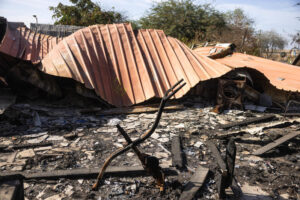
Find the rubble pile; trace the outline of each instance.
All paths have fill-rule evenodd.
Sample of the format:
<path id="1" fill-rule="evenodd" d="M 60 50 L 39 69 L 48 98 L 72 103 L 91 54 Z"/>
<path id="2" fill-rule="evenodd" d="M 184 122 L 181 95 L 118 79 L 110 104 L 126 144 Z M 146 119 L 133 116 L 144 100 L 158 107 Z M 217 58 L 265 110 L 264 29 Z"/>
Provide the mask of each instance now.
<path id="1" fill-rule="evenodd" d="M 220 131 L 218 127 L 235 122 L 242 122 L 246 119 L 266 115 L 247 111 L 231 110 L 221 114 L 210 112 L 212 105 L 205 101 L 199 102 L 199 98 L 189 99 L 189 106 L 180 111 L 167 111 L 163 113 L 158 127 L 148 140 L 140 145 L 144 152 L 158 158 L 161 166 L 165 168 L 172 168 L 172 151 L 171 145 L 173 137 L 180 136 L 185 160 L 184 169 L 177 169 L 177 175 L 166 176 L 164 193 L 160 193 L 154 182 L 153 178 L 144 176 L 130 177 L 106 177 L 97 191 L 92 191 L 92 186 L 95 181 L 95 178 L 58 178 L 51 180 L 41 178 L 24 180 L 24 193 L 25 199 L 125 199 L 129 198 L 138 199 L 147 199 L 151 198 L 172 199 L 179 198 L 185 186 L 199 165 L 208 168 L 209 172 L 202 187 L 194 196 L 198 199 L 217 199 L 218 195 L 217 187 L 219 167 L 213 154 L 207 145 L 207 141 L 213 141 L 224 155 L 228 139 L 234 137 L 237 148 L 234 175 L 244 194 L 243 198 L 270 199 L 278 198 L 287 199 L 299 199 L 299 173 L 300 169 L 299 144 L 299 136 L 278 147 L 273 149 L 262 156 L 251 155 L 255 150 L 291 132 L 299 130 L 300 117 L 286 117 L 277 115 L 271 121 L 251 124 L 241 127 L 233 127 L 225 131 Z M 130 136 L 134 140 L 142 133 L 148 130 L 156 116 L 156 113 L 148 113 L 106 116 L 84 115 L 79 114 L 51 117 L 41 112 L 36 112 L 31 105 L 26 105 L 27 110 L 38 113 L 40 123 L 36 124 L 36 117 L 18 120 L 32 128 L 20 130 L 17 126 L 6 120 L 0 120 L 8 126 L 9 134 L 0 137 L 1 157 L 1 177 L 7 172 L 22 173 L 54 172 L 55 170 L 98 169 L 112 152 L 121 147 L 126 143 L 114 125 L 119 124 Z M 111 166 L 128 167 L 141 165 L 135 153 L 131 151 L 118 157 L 112 162 Z M 14 107 L 20 107 L 25 105 L 14 104 Z M 66 113 L 74 111 L 65 109 Z M 26 145 L 26 149 L 21 147 Z M 40 144 L 49 144 L 44 146 Z"/>

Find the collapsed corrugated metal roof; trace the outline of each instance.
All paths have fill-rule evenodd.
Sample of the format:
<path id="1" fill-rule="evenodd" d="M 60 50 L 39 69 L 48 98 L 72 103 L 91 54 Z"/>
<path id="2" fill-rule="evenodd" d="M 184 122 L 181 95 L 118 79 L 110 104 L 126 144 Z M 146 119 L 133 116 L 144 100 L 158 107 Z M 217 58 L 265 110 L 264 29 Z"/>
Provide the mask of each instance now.
<path id="1" fill-rule="evenodd" d="M 29 29 L 22 23 L 7 22 L 6 27 L 6 31 L 1 43 L 0 44 L 0 52 L 1 52 L 10 56 L 21 59 L 26 61 L 30 61 L 35 64 L 40 62 L 57 43 L 63 39 L 61 38 L 53 37 L 48 35 L 37 33 L 33 30 Z"/>
<path id="2" fill-rule="evenodd" d="M 238 68 L 248 67 L 256 70 L 260 72 L 265 75 L 265 77 L 269 79 L 270 83 L 276 87 L 276 88 L 288 91 L 296 92 L 300 92 L 300 68 L 292 65 L 274 61 L 267 59 L 246 54 L 238 53 L 232 53 L 225 56 L 221 58 L 216 58 L 215 60 L 220 63 L 225 65 L 233 69 Z M 199 55 L 207 55 L 210 50 L 208 49 L 213 49 L 216 47 L 205 47 L 202 51 L 200 47 L 196 52 Z"/>
<path id="3" fill-rule="evenodd" d="M 48 74 L 73 79 L 84 84 L 86 88 L 93 89 L 103 99 L 114 106 L 128 106 L 141 103 L 154 97 L 160 98 L 168 88 L 179 80 L 183 78 L 187 84 L 175 97 L 180 98 L 201 81 L 219 77 L 235 68 L 246 67 L 256 69 L 265 75 L 273 85 L 280 89 L 291 91 L 300 91 L 299 77 L 300 68 L 285 64 L 243 54 L 232 53 L 232 45 L 199 48 L 195 52 L 176 39 L 165 35 L 163 31 L 150 29 L 133 31 L 130 24 L 96 25 L 84 28 L 63 39 L 37 33 L 27 28 L 23 24 L 7 23 L 7 29 L 0 46 L 0 52 L 18 58 L 38 64 L 40 70 Z"/>
<path id="4" fill-rule="evenodd" d="M 276 87 L 276 88 L 294 92 L 300 92 L 300 68 L 292 65 L 274 61 L 258 57 L 240 53 L 234 53 L 230 56 L 227 56 L 223 58 L 217 59 L 215 60 L 230 67 L 234 68 L 247 67 L 255 69 L 262 73 L 269 79 L 270 83 Z"/>
<path id="5" fill-rule="evenodd" d="M 200 81 L 202 81 L 221 76 L 232 69 L 202 55 L 197 56 L 192 50 L 176 39 L 165 35 L 163 31 L 150 29 L 140 30 L 135 33 L 130 24 L 113 24 L 111 25 L 95 25 L 82 29 L 63 39 L 42 61 L 41 70 L 52 75 L 72 78 L 84 84 L 88 88 L 95 89 L 96 93 L 109 103 L 118 106 L 126 106 L 140 103 L 154 97 L 162 97 L 165 91 L 178 81 L 183 78 L 187 84 L 176 96 L 177 99 L 185 94 Z"/>

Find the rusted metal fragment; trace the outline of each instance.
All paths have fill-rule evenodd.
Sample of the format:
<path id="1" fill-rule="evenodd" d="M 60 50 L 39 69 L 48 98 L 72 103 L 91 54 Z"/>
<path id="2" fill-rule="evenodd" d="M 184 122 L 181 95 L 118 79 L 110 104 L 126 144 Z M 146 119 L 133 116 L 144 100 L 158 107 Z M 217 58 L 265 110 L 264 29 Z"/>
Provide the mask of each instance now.
<path id="1" fill-rule="evenodd" d="M 300 131 L 297 131 L 290 133 L 278 139 L 273 142 L 270 143 L 263 147 L 258 149 L 251 154 L 255 155 L 261 155 L 274 148 L 295 137 L 298 137 L 296 136 L 300 135 Z"/>
<path id="2" fill-rule="evenodd" d="M 41 70 L 46 73 L 57 76 L 71 78 L 84 84 L 86 88 L 93 89 L 103 99 L 109 103 L 116 106 L 128 106 L 140 103 L 155 97 L 162 98 L 166 90 L 180 79 L 184 79 L 187 84 L 174 98 L 180 98 L 201 81 L 221 76 L 231 70 L 230 68 L 204 56 L 197 56 L 192 50 L 176 39 L 165 35 L 163 31 L 150 29 L 138 30 L 135 34 L 130 24 L 111 24 L 109 25 L 95 25 L 82 29 L 63 39 L 42 61 Z"/>
<path id="3" fill-rule="evenodd" d="M 138 154 L 141 161 L 146 170 L 157 180 L 157 183 L 160 188 L 160 191 L 163 191 L 164 187 L 164 176 L 159 166 L 159 162 L 157 158 L 152 156 L 145 155 L 141 155 L 137 149 L 136 150 L 136 146 L 142 143 L 151 136 L 157 127 L 158 125 L 163 112 L 163 110 L 168 100 L 172 97 L 180 90 L 185 86 L 185 84 L 182 79 L 179 81 L 166 91 L 161 101 L 157 115 L 154 122 L 149 130 L 144 133 L 137 139 L 128 144 L 124 147 L 119 149 L 110 155 L 105 161 L 97 178 L 97 182 L 93 185 L 92 189 L 96 190 L 98 187 L 106 169 L 113 159 L 131 149 L 135 149 L 136 153 Z M 126 136 L 126 134 L 124 131 L 123 135 L 129 142 L 130 140 L 129 136 Z M 120 131 L 123 131 L 120 127 L 119 128 Z"/>
<path id="4" fill-rule="evenodd" d="M 289 100 L 284 109 L 285 114 L 287 112 L 288 112 L 290 105 L 291 104 L 295 104 L 300 105 L 300 101 L 293 100 Z"/>
<path id="5" fill-rule="evenodd" d="M 220 63 L 225 65 L 233 69 L 238 68 L 242 68 L 246 67 L 254 69 L 265 75 L 264 76 L 270 81 L 270 83 L 278 89 L 283 89 L 281 90 L 296 92 L 300 92 L 300 78 L 299 80 L 300 72 L 300 68 L 292 65 L 263 58 L 246 54 L 228 52 L 228 55 L 224 54 L 223 57 L 216 57 L 215 60 Z M 194 50 L 195 53 L 199 55 L 210 56 L 209 52 L 214 48 L 218 49 L 217 47 L 213 47 L 201 47 Z M 297 64 L 299 59 L 295 59 L 294 64 L 297 60 Z M 300 56 L 297 57 L 300 58 Z"/>
<path id="6" fill-rule="evenodd" d="M 208 174 L 209 170 L 210 169 L 199 166 L 196 170 L 195 172 L 188 183 L 186 185 L 179 199 L 182 200 L 192 200 L 197 192 L 202 186 Z"/>
<path id="7" fill-rule="evenodd" d="M 226 56 L 232 53 L 233 53 L 234 50 L 236 46 L 234 44 L 230 43 L 222 43 L 211 46 L 213 45 L 203 47 L 199 47 L 192 50 L 194 51 L 198 54 L 207 56 L 213 59 L 221 58 Z"/>
<path id="8" fill-rule="evenodd" d="M 239 68 L 246 67 L 254 69 L 262 73 L 270 82 L 273 85 L 278 89 L 282 89 L 288 91 L 296 92 L 300 92 L 300 78 L 299 80 L 300 73 L 300 69 L 299 67 L 287 64 L 266 59 L 258 57 L 245 54 L 237 53 L 233 53 L 233 54 L 220 59 L 216 59 L 216 61 L 232 68 Z"/>
<path id="9" fill-rule="evenodd" d="M 244 89 L 246 84 L 246 80 L 237 80 L 223 79 L 219 79 L 217 97 L 217 105 L 214 110 L 218 113 L 223 111 L 225 109 L 230 109 L 234 108 L 243 109 L 243 97 Z"/>
<path id="10" fill-rule="evenodd" d="M 137 146 L 133 146 L 132 148 L 133 150 L 136 154 L 141 162 L 144 169 L 156 179 L 157 185 L 160 189 L 162 192 L 164 189 L 164 172 L 163 174 L 162 169 L 159 165 L 159 161 L 156 157 L 143 153 L 141 153 Z M 131 138 L 129 136 L 121 126 L 117 125 L 116 126 L 119 131 L 125 139 L 128 144 L 131 144 L 132 142 Z"/>

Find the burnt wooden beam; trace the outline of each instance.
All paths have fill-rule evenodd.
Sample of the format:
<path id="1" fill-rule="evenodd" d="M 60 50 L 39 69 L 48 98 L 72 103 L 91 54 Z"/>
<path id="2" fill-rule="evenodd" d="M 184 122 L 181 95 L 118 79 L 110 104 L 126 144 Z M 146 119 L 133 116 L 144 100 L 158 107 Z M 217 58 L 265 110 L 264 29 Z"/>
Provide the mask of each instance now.
<path id="1" fill-rule="evenodd" d="M 227 170 L 226 165 L 223 159 L 222 158 L 220 153 L 215 144 L 211 141 L 207 141 L 207 144 L 209 148 L 212 152 L 213 155 L 216 159 L 217 163 L 221 170 L 221 172 L 227 175 Z"/>
<path id="2" fill-rule="evenodd" d="M 231 138 L 228 143 L 226 149 L 226 157 L 225 159 L 226 165 L 228 172 L 228 176 L 226 182 L 226 187 L 229 187 L 232 183 L 234 175 L 235 162 L 236 154 L 236 147 L 235 142 L 233 138 Z"/>
<path id="3" fill-rule="evenodd" d="M 221 129 L 229 129 L 233 127 L 240 126 L 244 126 L 255 123 L 260 123 L 269 121 L 273 120 L 276 116 L 272 114 L 268 115 L 267 115 L 260 117 L 255 117 L 244 120 L 240 122 L 235 122 L 227 124 L 221 125 L 218 127 Z"/>
<path id="4" fill-rule="evenodd" d="M 180 169 L 184 167 L 183 159 L 183 155 L 181 145 L 181 140 L 180 136 L 174 136 L 172 139 L 171 147 L 172 159 L 172 165 L 175 167 Z"/>
<path id="5" fill-rule="evenodd" d="M 179 199 L 182 200 L 192 200 L 197 192 L 202 186 L 205 181 L 209 171 L 209 169 L 201 166 L 199 166 L 196 170 L 195 172 L 188 183 L 186 185 Z"/>
<path id="6" fill-rule="evenodd" d="M 144 106 L 138 106 L 126 108 L 113 108 L 105 110 L 101 109 L 102 108 L 84 109 L 80 110 L 80 113 L 85 114 L 94 113 L 97 115 L 111 115 L 130 114 L 151 113 L 154 113 L 158 111 L 159 107 L 159 105 L 156 106 L 158 107 Z M 181 110 L 185 108 L 184 107 L 183 105 L 171 105 L 165 107 L 164 110 L 165 111 Z"/>
<path id="7" fill-rule="evenodd" d="M 284 116 L 285 117 L 289 117 L 300 116 L 300 113 L 281 113 L 280 115 Z"/>
<path id="8" fill-rule="evenodd" d="M 207 144 L 213 155 L 216 159 L 217 163 L 221 170 L 221 179 L 218 187 L 221 189 L 225 184 L 229 173 L 228 170 L 227 166 L 222 157 L 220 153 L 215 144 L 211 141 L 207 141 Z M 230 187 L 232 191 L 234 194 L 235 198 L 239 199 L 242 195 L 243 194 L 241 189 L 238 185 L 234 177 L 232 175 L 232 183 Z M 221 191 L 221 199 L 222 197 L 223 193 Z M 219 194 L 220 196 L 220 192 L 219 190 Z M 232 148 L 231 146 L 230 148 Z M 234 147 L 233 148 L 234 150 Z"/>
<path id="9" fill-rule="evenodd" d="M 84 178 L 96 178 L 99 172 L 100 168 L 96 168 L 90 169 L 81 168 L 79 169 L 61 170 L 57 170 L 46 172 L 39 172 L 35 173 L 21 172 L 18 173 L 14 172 L 1 172 L 0 175 L 0 181 L 10 179 L 8 180 L 19 179 L 52 179 L 67 178 L 71 179 Z M 147 173 L 142 166 L 129 166 L 131 167 L 125 166 L 120 167 L 118 166 L 111 166 L 113 167 L 108 167 L 108 168 L 105 172 L 105 176 L 124 177 L 133 177 L 149 175 Z M 177 175 L 177 172 L 175 170 L 168 168 L 164 168 L 163 170 L 166 176 L 167 175 Z"/>
<path id="10" fill-rule="evenodd" d="M 51 142 L 46 142 L 42 143 L 38 143 L 24 144 L 18 144 L 10 146 L 9 145 L 7 146 L 8 145 L 3 146 L 5 145 L 0 145 L 0 151 L 11 149 L 15 149 L 16 151 L 16 149 L 31 148 L 42 147 L 47 146 L 51 146 L 54 144 Z"/>
<path id="11" fill-rule="evenodd" d="M 255 155 L 261 155 L 274 148 L 295 137 L 299 135 L 300 135 L 300 131 L 295 131 L 297 132 L 293 132 L 286 135 L 266 145 L 258 149 L 251 154 Z"/>

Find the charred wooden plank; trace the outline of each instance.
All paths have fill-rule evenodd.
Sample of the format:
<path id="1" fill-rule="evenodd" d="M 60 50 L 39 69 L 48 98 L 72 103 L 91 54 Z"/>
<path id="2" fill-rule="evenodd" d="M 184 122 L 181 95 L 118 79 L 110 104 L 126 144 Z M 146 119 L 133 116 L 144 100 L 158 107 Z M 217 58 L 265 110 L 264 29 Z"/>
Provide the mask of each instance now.
<path id="1" fill-rule="evenodd" d="M 218 127 L 221 129 L 227 129 L 238 126 L 244 126 L 255 123 L 258 123 L 270 121 L 276 117 L 277 116 L 270 114 L 272 115 L 266 115 L 266 116 L 250 118 L 240 122 L 235 122 L 227 124 L 221 125 Z"/>
<path id="2" fill-rule="evenodd" d="M 180 169 L 184 167 L 183 160 L 183 158 L 181 146 L 181 141 L 179 136 L 174 136 L 172 139 L 171 149 L 172 155 L 172 164 L 173 166 L 178 168 Z"/>
<path id="3" fill-rule="evenodd" d="M 11 149 L 15 149 L 16 151 L 16 149 L 31 148 L 40 147 L 51 146 L 54 144 L 51 142 L 45 142 L 43 143 L 39 143 L 23 144 L 19 144 L 10 146 L 2 145 L 0 147 L 0 151 Z"/>
<path id="4" fill-rule="evenodd" d="M 297 132 L 293 132 L 282 137 L 260 148 L 252 153 L 254 155 L 261 155 L 274 148 L 295 137 L 299 135 L 300 135 L 300 131 L 295 131 Z"/>
<path id="5" fill-rule="evenodd" d="M 211 141 L 207 141 L 207 144 L 209 148 L 212 152 L 217 161 L 217 163 L 220 168 L 222 173 L 221 172 L 221 183 L 219 183 L 219 187 L 223 187 L 224 186 L 226 181 L 225 181 L 224 177 L 225 178 L 227 179 L 228 175 L 228 169 L 226 165 L 226 164 L 222 158 L 220 153 L 215 144 Z M 232 178 L 232 182 L 231 187 L 230 185 L 232 192 L 233 190 L 234 195 L 238 200 L 242 195 L 242 191 L 240 187 L 238 185 L 233 176 Z M 223 195 L 222 193 L 221 195 Z M 222 179 L 223 177 L 223 180 Z M 223 181 L 223 184 L 222 182 Z M 219 194 L 220 196 L 220 193 Z"/>
<path id="6" fill-rule="evenodd" d="M 0 180 L 7 180 L 22 179 L 52 179 L 67 178 L 71 179 L 84 178 L 96 178 L 100 169 L 101 168 L 87 169 L 83 169 L 85 168 L 81 169 L 59 170 L 57 170 L 46 172 L 29 173 L 23 172 L 18 173 L 14 172 L 1 172 L 0 175 Z M 105 173 L 105 176 L 126 177 L 133 177 L 142 176 L 148 175 L 146 171 L 144 170 L 142 166 L 129 166 L 131 167 L 126 166 L 118 167 L 114 166 L 108 168 Z M 175 170 L 168 168 L 164 168 L 163 170 L 166 175 L 177 175 L 177 172 Z"/>
<path id="7" fill-rule="evenodd" d="M 207 141 L 207 144 L 209 148 L 212 152 L 213 155 L 216 159 L 217 163 L 220 168 L 222 173 L 226 175 L 227 175 L 227 170 L 226 165 L 222 158 L 220 153 L 215 144 L 211 141 Z"/>
<path id="8" fill-rule="evenodd" d="M 180 200 L 189 200 L 193 199 L 198 190 L 202 187 L 203 183 L 204 183 L 210 169 L 199 166 L 196 170 L 195 172 L 188 183 L 186 185 L 180 197 Z"/>
<path id="9" fill-rule="evenodd" d="M 132 114 L 149 113 L 153 113 L 158 111 L 158 105 L 157 107 L 143 106 L 134 106 L 136 107 L 122 108 L 114 108 L 106 110 L 102 110 L 101 108 L 88 109 L 84 109 L 80 111 L 80 113 L 85 114 L 92 113 L 96 113 L 96 115 L 113 115 L 128 114 Z M 164 111 L 180 110 L 184 109 L 184 106 L 182 105 L 174 105 L 170 106 L 166 106 L 164 109 Z"/>
<path id="10" fill-rule="evenodd" d="M 227 169 L 228 170 L 228 174 L 226 182 L 226 188 L 230 186 L 232 183 L 234 175 L 235 162 L 236 154 L 236 146 L 233 138 L 231 138 L 228 143 L 226 149 L 226 156 L 225 160 Z"/>

